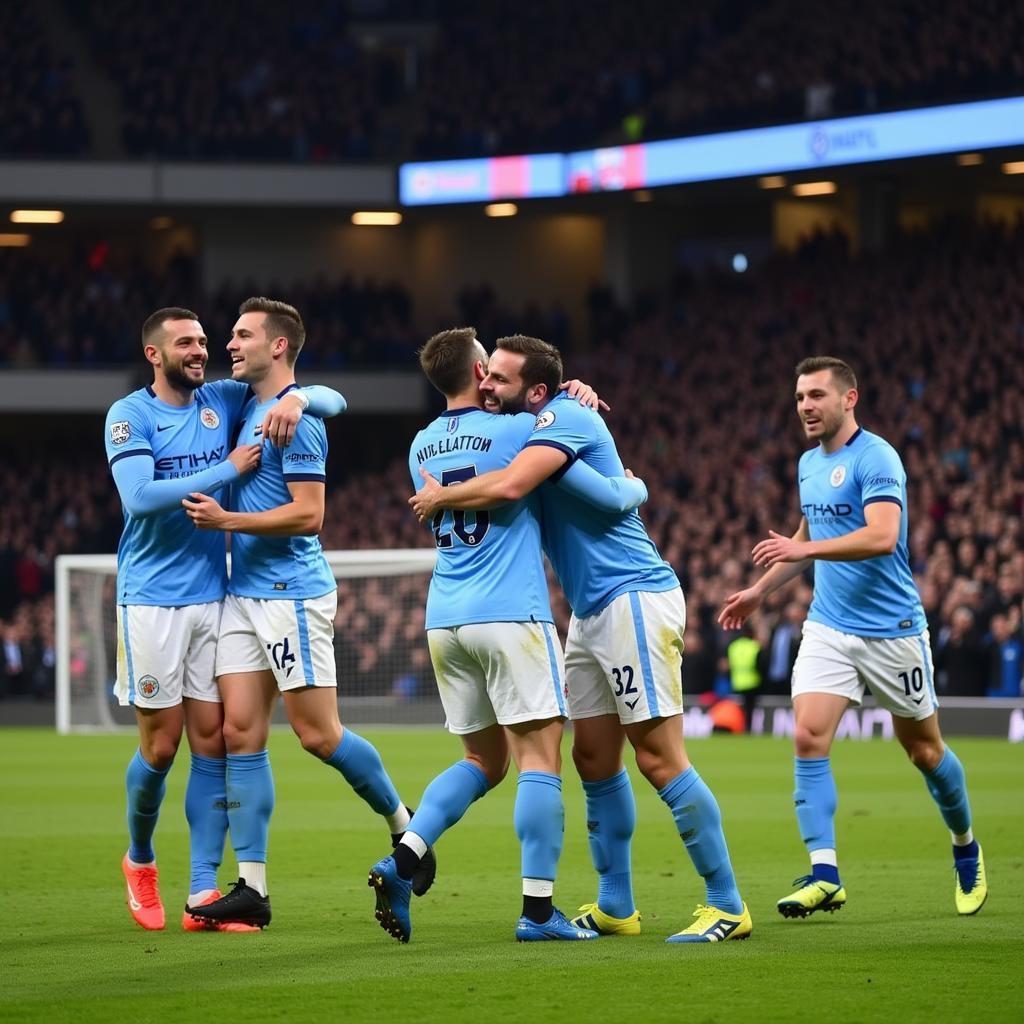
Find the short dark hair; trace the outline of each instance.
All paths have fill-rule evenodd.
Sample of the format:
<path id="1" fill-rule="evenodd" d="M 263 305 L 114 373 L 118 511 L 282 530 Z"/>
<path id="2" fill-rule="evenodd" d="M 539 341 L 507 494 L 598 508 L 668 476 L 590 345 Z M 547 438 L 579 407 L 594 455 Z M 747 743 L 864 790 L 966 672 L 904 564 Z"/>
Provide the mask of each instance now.
<path id="1" fill-rule="evenodd" d="M 826 370 L 831 371 L 833 379 L 840 388 L 845 391 L 857 388 L 857 380 L 853 369 L 844 361 L 835 357 L 827 356 L 816 356 L 803 359 L 796 365 L 795 372 L 797 377 Z"/>
<path id="2" fill-rule="evenodd" d="M 501 338 L 496 341 L 496 348 L 525 356 L 520 375 L 527 388 L 542 384 L 546 384 L 549 397 L 556 397 L 563 378 L 563 366 L 559 351 L 555 346 L 536 338 L 517 334 Z"/>
<path id="3" fill-rule="evenodd" d="M 295 307 L 282 301 L 260 296 L 247 298 L 239 307 L 239 315 L 254 312 L 266 313 L 264 326 L 269 338 L 285 337 L 288 342 L 287 362 L 289 366 L 294 365 L 305 340 L 305 329 L 300 315 Z"/>
<path id="4" fill-rule="evenodd" d="M 474 327 L 460 327 L 442 331 L 433 335 L 417 353 L 422 370 L 432 385 L 445 396 L 453 396 L 465 390 L 473 381 L 473 367 L 479 360 L 476 331 Z"/>
<path id="5" fill-rule="evenodd" d="M 168 320 L 185 320 L 198 321 L 199 317 L 194 312 L 183 307 L 165 307 L 155 311 L 147 317 L 142 326 L 141 336 L 144 347 L 154 343 L 154 337 L 158 332 L 162 332 L 164 322 Z"/>

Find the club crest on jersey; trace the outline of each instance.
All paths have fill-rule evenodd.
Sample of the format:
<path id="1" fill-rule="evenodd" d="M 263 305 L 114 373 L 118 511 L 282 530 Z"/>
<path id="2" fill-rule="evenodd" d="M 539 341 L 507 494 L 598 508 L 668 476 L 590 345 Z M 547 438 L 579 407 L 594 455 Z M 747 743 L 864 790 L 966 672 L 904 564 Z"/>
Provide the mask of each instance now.
<path id="1" fill-rule="evenodd" d="M 535 423 L 534 430 L 539 430 L 547 427 L 553 424 L 556 418 L 553 412 L 546 410 L 538 415 Z"/>
<path id="2" fill-rule="evenodd" d="M 458 429 L 458 417 L 453 416 L 449 418 L 447 425 L 447 433 L 452 433 Z"/>
<path id="3" fill-rule="evenodd" d="M 111 424 L 110 431 L 110 440 L 113 445 L 121 445 L 127 442 L 131 437 L 130 425 L 128 421 L 120 421 Z"/>
<path id="4" fill-rule="evenodd" d="M 220 424 L 220 418 L 216 411 L 210 407 L 202 407 L 200 414 L 200 420 L 203 426 L 209 429 L 216 429 Z"/>
<path id="5" fill-rule="evenodd" d="M 830 477 L 830 482 L 833 487 L 838 487 L 842 485 L 846 478 L 847 471 L 845 465 L 838 465 L 833 470 Z"/>
<path id="6" fill-rule="evenodd" d="M 139 679 L 137 687 L 139 694 L 145 698 L 150 699 L 157 695 L 160 689 L 159 681 L 153 675 L 145 675 Z"/>

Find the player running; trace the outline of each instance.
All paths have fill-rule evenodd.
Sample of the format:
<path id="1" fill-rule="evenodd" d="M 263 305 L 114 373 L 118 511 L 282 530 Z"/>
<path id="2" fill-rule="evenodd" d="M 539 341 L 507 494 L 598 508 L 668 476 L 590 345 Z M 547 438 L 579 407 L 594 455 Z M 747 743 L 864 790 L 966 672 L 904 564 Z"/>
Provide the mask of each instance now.
<path id="1" fill-rule="evenodd" d="M 227 828 L 222 710 L 214 679 L 214 656 L 226 583 L 224 538 L 214 533 L 196 533 L 180 504 L 195 487 L 214 492 L 258 466 L 261 446 L 245 443 L 227 454 L 249 388 L 235 381 L 205 382 L 208 342 L 195 313 L 178 306 L 155 311 L 142 326 L 143 351 L 154 372 L 153 383 L 115 402 L 106 416 L 105 445 L 111 471 L 123 504 L 124 528 L 118 551 L 117 602 L 118 655 L 115 693 L 121 705 L 134 705 L 141 743 L 127 769 L 127 813 L 130 844 L 122 863 L 131 915 L 144 929 L 159 930 L 166 925 L 152 840 L 165 790 L 165 781 L 185 729 L 192 754 L 184 807 L 190 830 L 191 877 L 188 903 L 197 905 L 220 897 L 216 880 Z M 311 388 L 308 395 L 293 392 L 267 410 L 263 435 L 286 444 L 308 403 L 314 415 L 333 416 L 344 409 L 344 398 L 328 388 Z M 203 926 L 184 914 L 185 930 L 203 930 Z"/>
<path id="2" fill-rule="evenodd" d="M 333 637 L 338 587 L 317 538 L 324 517 L 327 441 L 322 421 L 301 419 L 289 445 L 264 452 L 258 470 L 241 481 L 234 490 L 235 511 L 226 511 L 216 500 L 193 487 L 191 497 L 182 502 L 197 531 L 220 530 L 232 533 L 232 572 L 220 625 L 215 671 L 224 709 L 224 737 L 227 750 L 227 802 L 232 844 L 239 863 L 239 878 L 228 895 L 205 905 L 188 904 L 187 911 L 202 921 L 239 922 L 260 927 L 270 924 L 271 910 L 266 881 L 267 838 L 275 798 L 267 742 L 273 708 L 280 690 L 288 718 L 303 747 L 342 774 L 359 796 L 384 818 L 396 844 L 411 816 L 400 800 L 375 747 L 339 722 Z M 245 300 L 228 345 L 234 379 L 249 384 L 254 395 L 244 410 L 240 438 L 259 441 L 268 408 L 296 388 L 294 366 L 306 337 L 298 311 L 283 302 L 260 297 Z M 431 852 L 422 863 L 416 887 L 424 892 L 432 882 L 436 863 Z"/>
<path id="3" fill-rule="evenodd" d="M 737 889 L 715 798 L 687 757 L 682 732 L 681 659 L 686 610 L 679 582 L 672 568 L 660 558 L 637 513 L 606 513 L 551 484 L 540 488 L 544 547 L 573 609 L 565 652 L 568 709 L 574 732 L 573 757 L 584 784 L 592 859 L 599 874 L 598 899 L 582 908 L 572 923 L 606 934 L 638 935 L 641 922 L 633 901 L 629 850 L 635 825 L 635 801 L 621 757 L 626 736 L 635 749 L 638 767 L 670 810 L 691 859 L 706 884 L 706 903 L 697 907 L 692 925 L 666 939 L 673 943 L 714 942 L 748 937 L 752 921 Z M 481 387 L 488 412 L 534 413 L 535 425 L 523 451 L 505 468 L 443 489 L 432 477 L 410 503 L 421 517 L 445 509 L 478 510 L 523 498 L 545 481 L 556 481 L 579 459 L 607 477 L 624 473 L 612 436 L 600 416 L 537 385 L 560 379 L 561 363 L 557 349 L 537 339 L 517 336 L 499 339 Z"/>
<path id="4" fill-rule="evenodd" d="M 812 357 L 796 366 L 796 404 L 806 437 L 818 445 L 800 456 L 798 474 L 802 519 L 791 539 L 773 532 L 753 548 L 753 561 L 769 570 L 751 587 L 728 597 L 718 618 L 724 629 L 737 629 L 768 595 L 815 563 L 814 595 L 791 680 L 795 718 L 795 801 L 798 826 L 810 856 L 811 873 L 796 880 L 797 889 L 776 904 L 784 917 L 805 917 L 815 911 L 838 911 L 847 901 L 838 868 L 834 822 L 837 796 L 828 754 L 840 720 L 849 705 L 860 705 L 866 687 L 892 715 L 895 734 L 924 779 L 952 835 L 955 876 L 955 905 L 959 915 L 977 914 L 988 897 L 982 850 L 974 838 L 964 770 L 953 751 L 944 744 L 939 729 L 928 630 L 908 561 L 907 476 L 897 452 L 884 439 L 859 427 L 856 421 L 857 381 L 849 364 L 831 357 Z"/>
<path id="5" fill-rule="evenodd" d="M 560 749 L 565 715 L 563 658 L 553 623 L 541 551 L 538 499 L 530 496 L 486 513 L 438 512 L 431 524 L 439 552 L 427 599 L 426 624 L 430 654 L 449 730 L 461 737 L 466 756 L 430 782 L 407 831 L 393 853 L 370 868 L 369 883 L 376 891 L 378 921 L 393 937 L 406 942 L 411 938 L 410 882 L 425 850 L 464 816 L 470 805 L 505 778 L 511 756 L 519 772 L 514 819 L 522 850 L 522 913 L 515 930 L 517 941 L 596 940 L 597 932 L 570 924 L 553 903 L 553 889 L 563 836 Z M 446 398 L 447 410 L 415 436 L 408 461 L 415 487 L 422 466 L 448 485 L 506 465 L 518 454 L 533 427 L 533 416 L 495 417 L 483 411 L 479 383 L 485 376 L 488 356 L 470 327 L 435 334 L 420 352 L 420 364 L 429 380 Z M 640 481 L 610 481 L 583 466 L 562 480 L 562 486 L 579 488 L 590 499 L 615 508 L 647 497 Z"/>

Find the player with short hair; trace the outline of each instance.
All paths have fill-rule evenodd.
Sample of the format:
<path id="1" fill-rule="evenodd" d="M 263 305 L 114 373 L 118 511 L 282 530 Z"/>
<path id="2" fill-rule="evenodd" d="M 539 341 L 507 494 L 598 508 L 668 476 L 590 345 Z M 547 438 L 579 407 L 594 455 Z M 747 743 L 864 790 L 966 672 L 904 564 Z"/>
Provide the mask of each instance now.
<path id="1" fill-rule="evenodd" d="M 519 772 L 514 818 L 522 849 L 522 913 L 515 930 L 517 941 L 596 940 L 595 931 L 571 925 L 553 903 L 553 890 L 563 831 L 560 750 L 565 715 L 563 654 L 554 628 L 541 550 L 538 500 L 532 495 L 486 513 L 440 512 L 431 521 L 438 553 L 427 601 L 426 626 L 430 653 L 449 730 L 461 736 L 466 756 L 431 781 L 397 849 L 370 868 L 369 883 L 377 893 L 377 919 L 388 933 L 406 943 L 411 935 L 409 896 L 412 876 L 424 851 L 465 814 L 471 804 L 504 779 L 511 757 Z M 529 437 L 534 421 L 530 415 L 497 417 L 483 411 L 480 387 L 489 359 L 473 328 L 459 328 L 435 334 L 420 351 L 420 367 L 446 399 L 447 410 L 414 437 L 408 462 L 415 487 L 420 467 L 428 469 L 446 485 L 509 464 Z M 647 496 L 640 481 L 609 481 L 583 466 L 591 481 L 565 480 L 562 485 L 582 487 L 590 498 L 616 508 Z M 560 375 L 549 385 L 558 389 Z"/>
<path id="2" fill-rule="evenodd" d="M 611 433 L 600 416 L 537 385 L 557 379 L 561 371 L 557 349 L 538 339 L 516 336 L 499 339 L 481 386 L 487 411 L 513 413 L 527 410 L 537 418 L 523 451 L 505 468 L 443 489 L 431 477 L 410 503 L 419 515 L 432 515 L 442 508 L 474 510 L 521 499 L 547 480 L 540 490 L 544 547 L 573 609 L 565 656 L 569 716 L 574 726 L 573 757 L 584 784 L 592 859 L 599 874 L 598 900 L 583 907 L 572 923 L 606 934 L 637 935 L 641 929 L 632 894 L 630 846 L 635 824 L 635 802 L 621 756 L 627 736 L 636 751 L 637 765 L 668 807 L 695 867 L 705 880 L 707 904 L 698 906 L 694 923 L 666 940 L 675 943 L 708 942 L 747 938 L 753 925 L 737 889 L 715 798 L 688 759 L 683 741 L 681 667 L 685 606 L 679 582 L 671 566 L 662 560 L 636 512 L 617 514 L 601 510 L 552 484 L 580 460 L 607 477 L 624 473 Z"/>
<path id="3" fill-rule="evenodd" d="M 198 904 L 220 896 L 216 881 L 227 829 L 222 710 L 214 679 L 214 655 L 226 582 L 225 540 L 214 533 L 196 533 L 179 503 L 195 487 L 213 491 L 252 471 L 259 462 L 260 445 L 244 444 L 227 453 L 249 388 L 232 380 L 206 383 L 207 339 L 195 313 L 182 307 L 163 307 L 149 316 L 141 327 L 144 355 L 153 368 L 153 383 L 115 402 L 106 416 L 105 443 L 109 465 L 124 508 L 124 528 L 118 551 L 117 604 L 118 655 L 115 694 L 122 705 L 134 705 L 141 743 L 129 765 L 126 778 L 130 845 L 122 863 L 131 915 L 144 929 L 163 929 L 165 920 L 152 841 L 169 771 L 185 728 L 191 752 L 191 766 L 185 801 L 191 843 L 191 878 L 188 903 Z M 344 398 L 328 388 L 312 388 L 309 395 L 288 395 L 266 412 L 264 435 L 285 444 L 308 403 L 315 415 L 334 415 L 344 408 Z M 182 920 L 186 931 L 203 929 L 187 914 Z"/>
<path id="4" fill-rule="evenodd" d="M 838 869 L 834 822 L 837 796 L 828 754 L 839 723 L 848 706 L 859 705 L 867 688 L 892 715 L 895 734 L 920 772 L 952 835 L 955 876 L 955 906 L 962 916 L 979 912 L 988 894 L 982 851 L 974 837 L 964 771 L 953 750 L 944 744 L 939 728 L 928 629 L 908 560 L 907 476 L 898 454 L 883 438 L 860 428 L 856 420 L 857 380 L 849 364 L 833 357 L 810 357 L 796 365 L 796 405 L 807 439 L 818 443 L 799 459 L 798 480 L 802 519 L 791 538 L 773 532 L 752 549 L 754 563 L 768 570 L 753 586 L 728 596 L 718 619 L 725 629 L 739 628 L 768 595 L 815 563 L 814 595 L 791 679 L 795 719 L 795 800 L 797 820 L 811 863 L 811 873 L 796 880 L 797 890 L 777 902 L 781 915 L 804 918 L 815 911 L 838 911 L 847 900 Z"/>
<path id="5" fill-rule="evenodd" d="M 274 704 L 280 691 L 290 723 L 304 748 L 338 771 L 373 809 L 385 818 L 395 843 L 410 819 L 374 746 L 339 722 L 333 637 L 338 587 L 317 538 L 324 516 L 327 445 L 326 431 L 321 421 L 302 419 L 287 447 L 266 451 L 257 470 L 234 487 L 234 511 L 226 511 L 215 499 L 196 490 L 182 503 L 197 530 L 222 530 L 232 534 L 232 571 L 219 632 L 215 671 L 224 709 L 224 735 L 227 751 L 227 800 L 231 839 L 239 864 L 239 878 L 227 896 L 202 906 L 190 904 L 186 910 L 203 921 L 232 921 L 262 927 L 270 923 L 271 910 L 266 881 L 267 840 L 275 793 L 266 743 Z M 305 328 L 296 308 L 279 301 L 256 296 L 243 302 L 228 345 L 234 380 L 247 382 L 254 395 L 244 409 L 240 437 L 246 441 L 260 438 L 267 408 L 296 388 L 294 366 L 305 339 Z M 434 878 L 433 854 L 425 859 L 417 883 L 425 892 Z"/>

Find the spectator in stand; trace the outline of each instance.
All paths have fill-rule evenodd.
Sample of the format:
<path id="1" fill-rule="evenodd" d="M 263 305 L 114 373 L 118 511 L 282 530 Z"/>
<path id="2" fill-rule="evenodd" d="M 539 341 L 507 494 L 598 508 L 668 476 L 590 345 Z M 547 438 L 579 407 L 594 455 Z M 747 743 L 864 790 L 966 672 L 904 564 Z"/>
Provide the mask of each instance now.
<path id="1" fill-rule="evenodd" d="M 989 695 L 1001 697 L 1020 697 L 1024 691 L 1021 686 L 1024 677 L 1024 640 L 1019 627 L 1015 629 L 1009 616 L 998 612 L 992 619 L 989 648 L 990 656 Z"/>
<path id="2" fill-rule="evenodd" d="M 982 697 L 986 695 L 989 683 L 990 660 L 980 633 L 975 624 L 975 613 L 964 604 L 953 611 L 949 625 L 942 629 L 937 646 L 936 670 L 939 693 L 951 695 Z"/>

